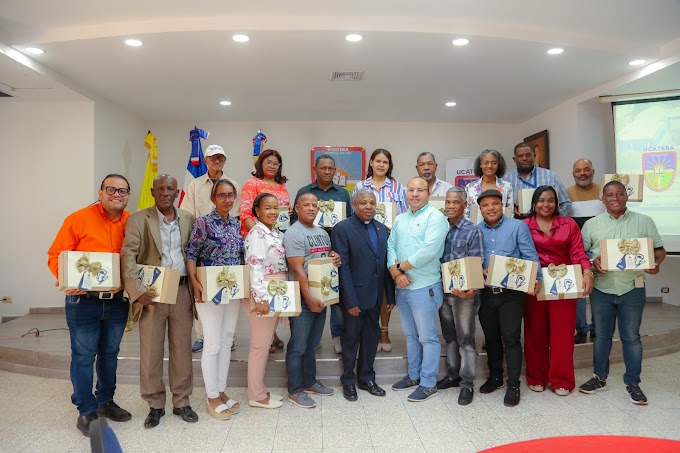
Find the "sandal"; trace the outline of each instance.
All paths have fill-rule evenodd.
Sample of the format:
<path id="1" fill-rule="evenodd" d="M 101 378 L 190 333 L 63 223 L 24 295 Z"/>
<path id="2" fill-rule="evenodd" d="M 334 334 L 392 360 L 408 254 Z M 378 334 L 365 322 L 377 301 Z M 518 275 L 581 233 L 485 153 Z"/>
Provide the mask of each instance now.
<path id="1" fill-rule="evenodd" d="M 380 343 L 382 351 L 387 352 L 391 352 L 392 350 L 392 346 L 388 333 L 388 327 L 381 326 L 381 336 Z M 385 337 L 387 341 L 382 341 L 383 336 L 384 337 Z"/>
<path id="2" fill-rule="evenodd" d="M 207 412 L 215 418 L 219 420 L 227 420 L 231 418 L 232 413 L 228 405 L 223 403 L 213 409 L 208 402 L 207 405 Z"/>
<path id="3" fill-rule="evenodd" d="M 227 406 L 230 413 L 234 415 L 239 413 L 240 411 L 240 404 L 236 401 L 230 398 L 228 398 L 228 400 L 223 403 Z"/>

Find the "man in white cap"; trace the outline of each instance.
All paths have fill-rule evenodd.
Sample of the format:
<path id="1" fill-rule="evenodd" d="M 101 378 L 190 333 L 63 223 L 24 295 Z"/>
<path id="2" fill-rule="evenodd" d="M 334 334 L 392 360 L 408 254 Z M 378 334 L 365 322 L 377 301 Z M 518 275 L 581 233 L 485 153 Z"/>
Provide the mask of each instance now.
<path id="1" fill-rule="evenodd" d="M 214 206 L 210 196 L 214 183 L 221 179 L 228 179 L 234 186 L 238 195 L 230 212 L 230 216 L 237 218 L 240 212 L 240 199 L 241 188 L 235 181 L 224 174 L 223 169 L 226 162 L 226 155 L 224 150 L 221 146 L 213 144 L 207 147 L 204 153 L 204 161 L 208 169 L 207 173 L 200 177 L 193 180 L 189 185 L 179 207 L 181 209 L 188 211 L 197 218 L 208 214 L 213 210 Z M 203 348 L 203 334 L 202 325 L 199 319 L 195 319 L 194 324 L 197 335 L 197 339 L 192 348 L 192 352 L 201 352 Z"/>

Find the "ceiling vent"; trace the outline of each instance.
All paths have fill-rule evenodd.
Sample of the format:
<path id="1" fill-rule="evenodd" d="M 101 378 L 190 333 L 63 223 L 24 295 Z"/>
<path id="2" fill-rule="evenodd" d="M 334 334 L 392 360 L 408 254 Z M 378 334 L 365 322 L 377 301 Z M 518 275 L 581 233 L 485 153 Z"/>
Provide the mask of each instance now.
<path id="1" fill-rule="evenodd" d="M 358 81 L 363 79 L 364 71 L 356 71 L 354 72 L 332 72 L 330 78 L 331 81 Z"/>

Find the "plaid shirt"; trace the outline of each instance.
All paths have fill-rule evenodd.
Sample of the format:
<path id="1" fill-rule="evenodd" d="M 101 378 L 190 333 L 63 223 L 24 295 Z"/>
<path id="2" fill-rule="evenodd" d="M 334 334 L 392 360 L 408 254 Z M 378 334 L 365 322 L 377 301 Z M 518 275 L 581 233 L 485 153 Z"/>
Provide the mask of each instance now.
<path id="1" fill-rule="evenodd" d="M 370 177 L 365 180 L 360 181 L 356 184 L 351 198 L 361 189 L 366 188 L 373 190 L 377 202 L 396 202 L 397 214 L 401 214 L 409 209 L 406 197 L 406 190 L 399 182 L 393 179 L 386 178 L 383 186 L 379 190 L 372 184 L 372 177 Z"/>
<path id="2" fill-rule="evenodd" d="M 450 228 L 445 241 L 444 253 L 440 261 L 444 263 L 469 256 L 478 256 L 483 258 L 483 246 L 481 233 L 477 226 L 463 217 Z"/>
<path id="3" fill-rule="evenodd" d="M 546 185 L 551 186 L 556 190 L 559 201 L 559 215 L 566 216 L 571 216 L 571 200 L 564 186 L 555 173 L 548 169 L 536 166 L 529 174 L 525 180 L 521 178 L 517 170 L 507 173 L 503 179 L 511 184 L 515 197 L 516 202 L 518 198 L 519 189 L 534 189 L 540 186 Z"/>

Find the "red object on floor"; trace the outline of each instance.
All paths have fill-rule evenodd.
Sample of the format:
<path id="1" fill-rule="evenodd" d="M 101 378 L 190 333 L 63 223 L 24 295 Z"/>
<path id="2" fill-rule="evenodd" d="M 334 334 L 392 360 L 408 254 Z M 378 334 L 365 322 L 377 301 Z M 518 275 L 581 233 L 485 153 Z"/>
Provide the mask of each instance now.
<path id="1" fill-rule="evenodd" d="M 621 436 L 604 436 L 570 436 L 539 439 L 514 443 L 485 450 L 482 452 L 489 453 L 570 453 L 576 452 L 583 453 L 599 453 L 613 451 L 620 453 L 642 453 L 646 452 L 663 453 L 680 453 L 680 441 L 643 437 Z"/>

